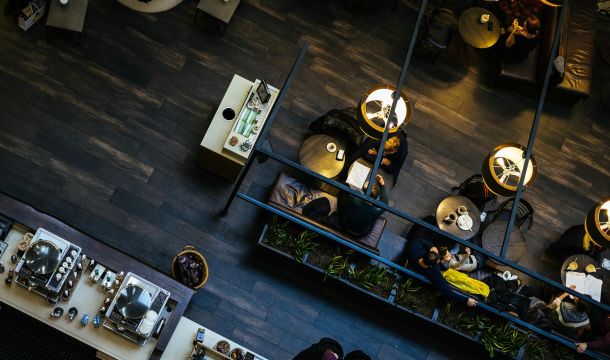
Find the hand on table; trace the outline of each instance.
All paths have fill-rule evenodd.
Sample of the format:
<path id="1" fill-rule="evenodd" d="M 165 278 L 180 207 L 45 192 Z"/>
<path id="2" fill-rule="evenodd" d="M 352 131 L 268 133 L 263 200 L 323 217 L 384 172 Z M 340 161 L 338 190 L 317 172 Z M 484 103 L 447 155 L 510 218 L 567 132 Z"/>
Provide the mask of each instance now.
<path id="1" fill-rule="evenodd" d="M 391 164 L 391 161 L 389 159 L 385 158 L 383 158 L 381 163 L 382 165 L 386 165 L 387 166 Z"/>
<path id="2" fill-rule="evenodd" d="M 377 150 L 373 148 L 371 148 L 368 150 L 368 154 L 371 155 L 375 155 L 377 154 Z"/>
<path id="3" fill-rule="evenodd" d="M 576 349 L 578 353 L 583 353 L 585 352 L 587 348 L 587 344 L 585 343 L 576 343 L 577 347 Z"/>

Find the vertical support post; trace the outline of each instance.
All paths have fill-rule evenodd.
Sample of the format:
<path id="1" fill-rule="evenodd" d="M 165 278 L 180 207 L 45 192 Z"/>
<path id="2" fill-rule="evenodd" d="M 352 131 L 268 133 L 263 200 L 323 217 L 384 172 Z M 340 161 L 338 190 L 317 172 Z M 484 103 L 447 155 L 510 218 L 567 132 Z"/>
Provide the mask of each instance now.
<path id="1" fill-rule="evenodd" d="M 388 122 L 384 128 L 384 130 L 377 153 L 377 156 L 369 177 L 369 185 L 373 184 L 374 179 L 383 158 L 383 150 L 389 134 L 389 126 L 388 124 L 393 117 L 395 113 L 396 106 L 400 97 L 401 89 L 405 79 L 416 42 L 418 34 L 420 30 L 424 12 L 426 11 L 428 0 L 423 0 L 421 4 L 413 33 L 412 33 L 408 49 L 404 60 L 399 79 L 396 85 L 396 91 L 394 96 L 389 114 Z M 372 190 L 372 186 L 367 186 L 366 195 L 370 196 Z"/>
<path id="2" fill-rule="evenodd" d="M 519 180 L 517 191 L 515 195 L 509 221 L 504 236 L 500 253 L 500 256 L 504 258 L 508 250 L 510 241 L 510 235 L 513 229 L 516 218 L 519 203 L 521 199 L 523 190 L 523 186 L 525 179 L 525 174 L 531 163 L 530 161 L 536 137 L 537 131 L 545 100 L 548 90 L 553 63 L 553 58 L 551 57 L 547 64 L 545 76 L 531 129 L 528 140 L 524 163 L 524 169 Z M 561 31 L 561 27 L 563 23 L 568 3 L 568 0 L 565 0 L 560 12 L 560 16 L 556 27 L 552 47 L 551 54 L 555 54 L 558 48 Z"/>
<path id="3" fill-rule="evenodd" d="M 305 41 L 282 87 L 271 111 L 256 141 L 250 154 L 233 187 L 230 195 L 220 215 L 223 216 L 227 214 L 230 207 L 254 160 L 259 148 L 267 136 L 269 129 L 276 118 L 286 93 L 290 87 L 291 84 L 302 63 L 308 48 L 309 42 Z"/>

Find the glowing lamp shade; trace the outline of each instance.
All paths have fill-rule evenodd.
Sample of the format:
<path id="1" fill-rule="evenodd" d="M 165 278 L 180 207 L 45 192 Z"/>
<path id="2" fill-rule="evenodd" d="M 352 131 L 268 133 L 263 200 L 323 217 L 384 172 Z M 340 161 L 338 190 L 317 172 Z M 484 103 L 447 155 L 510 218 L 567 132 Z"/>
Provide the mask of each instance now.
<path id="1" fill-rule="evenodd" d="M 540 0 L 540 2 L 548 6 L 554 7 L 558 7 L 562 5 L 563 4 L 557 4 L 558 0 L 551 1 L 549 0 Z"/>
<path id="2" fill-rule="evenodd" d="M 531 186 L 536 178 L 537 170 L 537 166 L 533 154 L 530 158 L 527 171 L 523 174 L 524 171 L 526 147 L 518 144 L 504 144 L 495 148 L 483 161 L 482 174 L 484 182 L 488 189 L 495 194 L 500 196 L 511 197 L 516 193 L 521 176 L 525 176 L 524 182 L 524 186 Z"/>
<path id="3" fill-rule="evenodd" d="M 597 203 L 588 213 L 585 219 L 585 226 L 586 234 L 597 244 L 604 247 L 610 247 L 610 197 Z"/>
<path id="4" fill-rule="evenodd" d="M 386 125 L 390 127 L 389 134 L 393 133 L 407 125 L 411 118 L 411 106 L 409 101 L 405 94 L 401 92 L 395 109 L 394 116 L 390 119 L 390 112 L 393 101 L 393 97 L 396 92 L 396 88 L 391 85 L 377 85 L 368 90 L 360 101 L 358 115 L 359 116 L 360 128 L 366 135 L 376 139 L 380 138 Z"/>

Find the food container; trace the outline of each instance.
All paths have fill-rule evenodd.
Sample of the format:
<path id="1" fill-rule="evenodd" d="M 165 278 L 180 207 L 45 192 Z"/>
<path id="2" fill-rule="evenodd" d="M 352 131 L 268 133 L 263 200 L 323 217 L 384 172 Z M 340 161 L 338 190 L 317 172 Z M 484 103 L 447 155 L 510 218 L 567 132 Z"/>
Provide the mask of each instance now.
<path id="1" fill-rule="evenodd" d="M 171 276 L 175 279 L 186 285 L 191 287 L 193 290 L 197 290 L 204 286 L 207 281 L 208 277 L 208 268 L 207 263 L 203 255 L 192 246 L 185 246 L 182 251 L 177 254 L 173 259 L 171 269 Z M 191 286 L 182 281 L 182 278 L 179 266 L 179 258 L 184 257 L 185 256 L 201 264 L 201 273 L 199 277 L 199 281 Z"/>

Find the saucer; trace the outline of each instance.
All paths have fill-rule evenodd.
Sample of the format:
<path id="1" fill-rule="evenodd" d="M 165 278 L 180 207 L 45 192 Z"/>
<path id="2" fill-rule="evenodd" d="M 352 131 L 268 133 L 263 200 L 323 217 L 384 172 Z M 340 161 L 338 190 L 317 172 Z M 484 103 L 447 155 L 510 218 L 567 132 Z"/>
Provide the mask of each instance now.
<path id="1" fill-rule="evenodd" d="M 456 222 L 456 225 L 462 230 L 466 231 L 471 230 L 473 225 L 473 221 L 471 217 L 467 214 L 464 214 L 459 216 Z"/>

